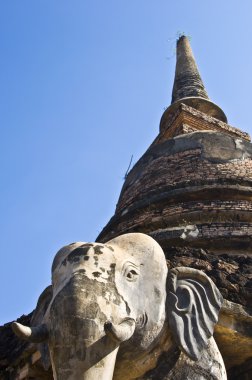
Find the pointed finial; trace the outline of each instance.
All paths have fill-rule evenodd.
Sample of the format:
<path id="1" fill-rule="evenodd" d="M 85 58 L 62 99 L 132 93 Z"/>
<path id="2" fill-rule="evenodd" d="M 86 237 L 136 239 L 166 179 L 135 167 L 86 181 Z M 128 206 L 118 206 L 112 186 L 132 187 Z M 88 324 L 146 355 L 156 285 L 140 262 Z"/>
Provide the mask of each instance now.
<path id="1" fill-rule="evenodd" d="M 189 97 L 201 97 L 209 100 L 207 93 L 205 89 L 195 61 L 188 37 L 182 35 L 177 41 L 177 58 L 175 76 L 172 94 L 172 103 L 181 99 Z"/>
<path id="2" fill-rule="evenodd" d="M 225 114 L 222 109 L 210 100 L 208 96 L 195 61 L 188 37 L 181 35 L 177 41 L 177 58 L 175 76 L 172 94 L 172 98 L 171 105 L 166 110 L 161 118 L 160 127 L 161 130 L 165 129 L 167 122 L 175 113 L 181 103 L 183 103 L 203 112 L 208 115 L 213 117 L 226 123 L 227 119 Z"/>

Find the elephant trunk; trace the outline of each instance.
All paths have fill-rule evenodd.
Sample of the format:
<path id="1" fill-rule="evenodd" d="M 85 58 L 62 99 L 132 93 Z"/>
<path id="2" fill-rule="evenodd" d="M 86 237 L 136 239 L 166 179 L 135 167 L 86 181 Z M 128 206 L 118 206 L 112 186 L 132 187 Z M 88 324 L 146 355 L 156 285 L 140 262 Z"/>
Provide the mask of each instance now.
<path id="1" fill-rule="evenodd" d="M 134 320 L 128 317 L 126 313 L 121 314 L 122 304 L 117 305 L 104 300 L 104 294 L 111 298 L 115 297 L 116 291 L 111 282 L 108 287 L 105 283 L 89 279 L 84 271 L 78 271 L 71 277 L 67 283 L 54 298 L 50 306 L 50 323 L 49 346 L 54 375 L 54 380 L 112 380 L 115 362 L 118 349 L 121 342 L 130 338 L 135 330 L 135 324 Z"/>
<path id="2" fill-rule="evenodd" d="M 83 319 L 79 321 L 74 320 L 74 324 L 78 323 L 82 325 L 82 331 L 84 335 L 81 340 L 76 337 L 72 339 L 74 331 L 69 335 L 69 328 L 63 340 L 59 339 L 55 336 L 51 338 L 51 344 L 49 343 L 51 357 L 53 365 L 54 379 L 61 380 L 112 380 L 116 358 L 120 343 L 125 340 L 129 339 L 133 335 L 135 328 L 135 322 L 131 319 L 127 319 L 118 325 L 114 325 L 110 322 L 105 323 L 102 333 L 96 329 L 98 326 L 91 320 Z M 61 329 L 60 336 L 64 335 Z M 52 342 L 56 338 L 57 342 Z"/>
<path id="3" fill-rule="evenodd" d="M 109 354 L 94 366 L 86 371 L 83 376 L 84 377 L 80 377 L 79 378 L 78 373 L 76 377 L 71 379 L 72 380 L 79 380 L 80 378 L 84 380 L 112 380 L 113 376 L 116 359 L 117 354 L 118 350 L 118 347 L 115 349 Z"/>
<path id="4" fill-rule="evenodd" d="M 119 346 L 110 347 L 109 351 L 104 357 L 104 353 L 100 352 L 96 349 L 96 360 L 92 360 L 92 349 L 86 349 L 87 356 L 91 356 L 90 361 L 88 358 L 84 361 L 80 360 L 74 354 L 71 360 L 71 363 L 67 362 L 67 368 L 64 367 L 63 363 L 58 363 L 57 360 L 53 360 L 52 361 L 53 374 L 54 380 L 98 380 L 112 380 L 116 359 L 117 354 Z M 55 359 L 55 355 L 51 353 L 53 358 Z"/>

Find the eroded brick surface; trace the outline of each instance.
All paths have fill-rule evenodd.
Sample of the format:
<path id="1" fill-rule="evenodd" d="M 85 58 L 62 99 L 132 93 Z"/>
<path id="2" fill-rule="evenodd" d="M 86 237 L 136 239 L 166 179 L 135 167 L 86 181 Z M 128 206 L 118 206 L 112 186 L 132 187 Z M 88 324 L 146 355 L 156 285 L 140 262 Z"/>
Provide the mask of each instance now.
<path id="1" fill-rule="evenodd" d="M 236 179 L 237 183 L 244 182 L 247 180 L 252 181 L 252 161 L 250 157 L 243 160 L 236 159 L 225 162 L 216 163 L 202 157 L 202 150 L 198 148 L 199 149 L 189 150 L 172 155 L 155 158 L 150 162 L 141 170 L 141 174 L 137 180 L 122 193 L 117 209 L 117 213 L 130 206 L 136 201 L 144 198 L 153 192 L 160 193 L 168 187 L 182 187 L 190 186 L 191 183 L 196 185 L 200 183 L 207 185 L 211 180 L 217 184 L 219 180 L 232 180 Z"/>
<path id="2" fill-rule="evenodd" d="M 252 257 L 236 255 L 231 257 L 228 252 L 217 257 L 215 254 L 207 250 L 184 247 L 185 248 L 176 247 L 172 247 L 165 250 L 168 268 L 172 268 L 178 266 L 187 266 L 202 270 L 212 279 L 222 293 L 223 297 L 233 302 L 250 307 L 252 300 Z"/>

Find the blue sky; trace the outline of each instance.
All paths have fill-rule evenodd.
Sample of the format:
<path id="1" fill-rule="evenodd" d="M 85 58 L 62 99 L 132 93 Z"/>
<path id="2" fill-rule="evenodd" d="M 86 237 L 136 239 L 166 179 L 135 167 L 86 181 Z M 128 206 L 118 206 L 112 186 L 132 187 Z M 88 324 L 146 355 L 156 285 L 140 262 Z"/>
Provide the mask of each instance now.
<path id="1" fill-rule="evenodd" d="M 92 0 L 87 1 L 65 0 L 15 0 L 2 2 L 0 6 L 0 164 L 1 168 L 0 229 L 0 249 L 1 255 L 0 278 L 0 324 L 5 323 L 31 311 L 35 307 L 38 296 L 50 282 L 50 268 L 53 257 L 60 247 L 74 241 L 93 241 L 113 214 L 126 171 L 132 154 L 134 163 L 141 156 L 158 133 L 159 121 L 163 111 L 170 103 L 175 66 L 175 47 L 177 35 L 182 31 L 191 36 L 191 44 L 204 82 L 210 98 L 223 109 L 232 125 L 252 134 L 251 120 L 252 56 L 252 2 L 248 0 L 239 1 L 193 0 L 168 1 L 160 0 Z"/>

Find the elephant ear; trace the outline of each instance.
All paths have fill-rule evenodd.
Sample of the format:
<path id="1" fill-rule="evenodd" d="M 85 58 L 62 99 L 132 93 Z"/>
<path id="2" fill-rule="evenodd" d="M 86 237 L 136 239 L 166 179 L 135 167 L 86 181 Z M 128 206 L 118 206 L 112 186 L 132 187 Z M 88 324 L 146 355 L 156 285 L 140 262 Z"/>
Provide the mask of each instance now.
<path id="1" fill-rule="evenodd" d="M 168 290 L 167 299 L 167 309 L 168 321 L 175 340 L 178 345 L 191 359 L 196 361 L 200 359 L 201 351 L 208 346 L 208 340 L 213 334 L 214 327 L 218 320 L 219 313 L 223 300 L 219 291 L 211 279 L 202 271 L 191 268 L 182 267 L 178 267 L 169 271 L 167 283 Z"/>
<path id="2" fill-rule="evenodd" d="M 47 310 L 49 306 L 53 295 L 52 286 L 50 285 L 43 291 L 39 298 L 31 320 L 31 325 L 34 326 L 38 326 L 45 322 L 44 320 L 46 315 Z M 41 354 L 41 361 L 43 366 L 45 370 L 48 370 L 51 364 L 49 351 L 47 343 L 40 343 L 36 345 Z"/>
<path id="3" fill-rule="evenodd" d="M 37 304 L 32 316 L 31 323 L 32 326 L 36 326 L 41 324 L 44 322 L 44 318 L 49 305 L 52 299 L 53 292 L 52 287 L 52 285 L 51 285 L 44 289 L 44 290 L 39 297 Z"/>

